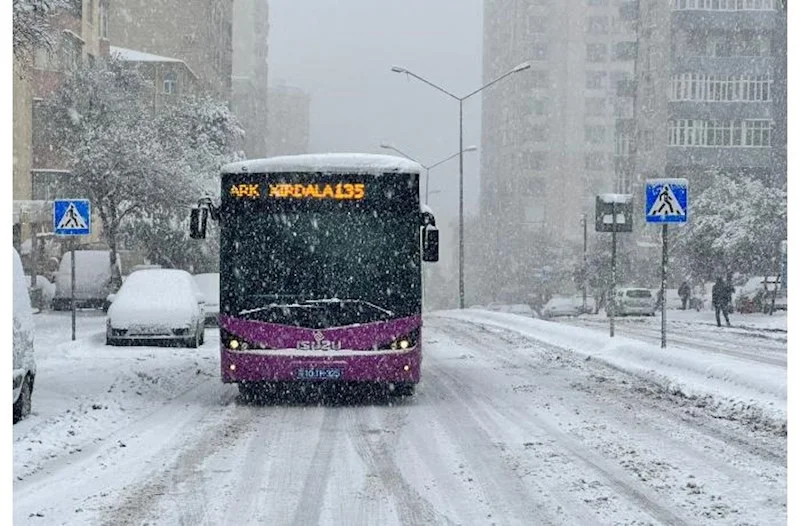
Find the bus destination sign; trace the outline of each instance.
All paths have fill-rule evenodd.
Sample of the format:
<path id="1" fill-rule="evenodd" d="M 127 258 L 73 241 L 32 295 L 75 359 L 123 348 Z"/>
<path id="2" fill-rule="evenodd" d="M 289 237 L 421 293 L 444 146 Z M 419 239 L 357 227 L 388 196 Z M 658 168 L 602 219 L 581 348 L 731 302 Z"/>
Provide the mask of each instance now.
<path id="1" fill-rule="evenodd" d="M 300 199 L 363 200 L 365 196 L 365 183 L 312 184 L 298 184 L 280 183 L 278 184 L 269 184 L 267 197 L 275 199 L 283 199 L 287 198 Z M 261 185 L 257 183 L 241 183 L 232 185 L 229 192 L 232 197 L 239 198 L 249 198 L 253 199 L 261 197 Z"/>

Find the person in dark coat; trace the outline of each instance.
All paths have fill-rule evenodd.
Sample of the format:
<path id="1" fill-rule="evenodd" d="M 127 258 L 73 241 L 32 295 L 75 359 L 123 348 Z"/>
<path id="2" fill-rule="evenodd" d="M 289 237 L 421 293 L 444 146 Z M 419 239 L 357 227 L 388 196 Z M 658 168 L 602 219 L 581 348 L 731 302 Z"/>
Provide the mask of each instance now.
<path id="1" fill-rule="evenodd" d="M 682 303 L 682 310 L 687 310 L 687 304 L 691 295 L 691 290 L 687 282 L 684 281 L 680 286 L 678 290 L 678 294 L 681 299 Z"/>
<path id="2" fill-rule="evenodd" d="M 731 326 L 729 319 L 728 309 L 730 304 L 732 295 L 731 288 L 728 284 L 723 281 L 721 277 L 718 277 L 712 288 L 712 303 L 715 310 L 717 325 L 721 327 L 720 311 L 724 316 L 727 326 Z"/>

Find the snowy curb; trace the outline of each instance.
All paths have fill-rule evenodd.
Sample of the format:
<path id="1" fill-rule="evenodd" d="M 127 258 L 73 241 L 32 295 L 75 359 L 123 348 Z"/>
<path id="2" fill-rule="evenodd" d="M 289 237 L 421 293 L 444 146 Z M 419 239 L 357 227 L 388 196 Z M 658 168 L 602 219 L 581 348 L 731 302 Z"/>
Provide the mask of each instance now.
<path id="1" fill-rule="evenodd" d="M 523 335 L 566 350 L 588 359 L 595 359 L 615 369 L 653 383 L 667 393 L 688 398 L 712 398 L 705 405 L 718 408 L 726 417 L 759 422 L 774 428 L 785 428 L 787 416 L 786 394 L 787 382 L 786 368 L 728 357 L 680 346 L 669 346 L 666 351 L 655 345 L 624 337 L 611 338 L 596 330 L 564 325 L 557 323 L 485 311 L 466 312 L 462 311 L 440 311 L 437 315 L 488 325 L 517 332 Z"/>

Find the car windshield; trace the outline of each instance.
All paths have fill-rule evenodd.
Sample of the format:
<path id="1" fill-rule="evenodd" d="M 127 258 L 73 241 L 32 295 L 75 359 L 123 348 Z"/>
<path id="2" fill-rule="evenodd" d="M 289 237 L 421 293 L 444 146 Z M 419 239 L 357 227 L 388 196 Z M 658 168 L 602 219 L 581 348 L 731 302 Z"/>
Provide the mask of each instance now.
<path id="1" fill-rule="evenodd" d="M 646 289 L 631 289 L 626 292 L 626 296 L 632 298 L 651 298 L 652 296 L 650 290 Z"/>

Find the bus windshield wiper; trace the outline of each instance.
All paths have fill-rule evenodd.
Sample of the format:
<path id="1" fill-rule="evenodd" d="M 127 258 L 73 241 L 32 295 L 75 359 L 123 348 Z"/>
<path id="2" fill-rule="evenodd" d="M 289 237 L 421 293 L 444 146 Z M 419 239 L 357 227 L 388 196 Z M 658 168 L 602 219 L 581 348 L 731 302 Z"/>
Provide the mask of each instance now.
<path id="1" fill-rule="evenodd" d="M 268 305 L 256 308 L 250 309 L 241 310 L 238 315 L 245 315 L 252 314 L 274 309 L 303 308 L 307 309 L 320 308 L 316 305 L 310 305 L 307 303 L 296 303 L 272 303 Z"/>
<path id="2" fill-rule="evenodd" d="M 394 316 L 394 313 L 390 310 L 384 308 L 367 301 L 359 299 L 351 299 L 329 298 L 324 299 L 308 300 L 304 301 L 304 303 L 309 304 L 320 304 L 343 303 L 353 303 L 364 304 L 369 306 L 376 310 L 380 311 L 385 314 L 389 316 Z"/>

